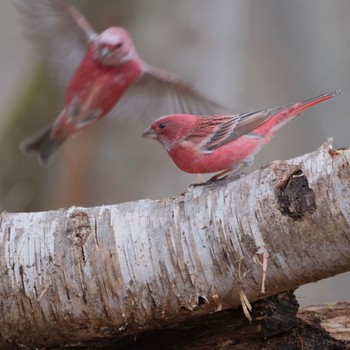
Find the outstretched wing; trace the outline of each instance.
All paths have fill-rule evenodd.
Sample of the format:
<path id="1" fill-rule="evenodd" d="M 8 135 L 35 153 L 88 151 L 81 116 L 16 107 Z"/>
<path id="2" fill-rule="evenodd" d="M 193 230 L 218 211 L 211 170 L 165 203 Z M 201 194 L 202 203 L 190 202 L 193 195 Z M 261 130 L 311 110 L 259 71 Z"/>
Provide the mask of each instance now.
<path id="1" fill-rule="evenodd" d="M 153 68 L 146 67 L 143 75 L 139 81 L 129 87 L 121 98 L 111 113 L 116 114 L 118 118 L 133 119 L 138 118 L 146 124 L 160 116 L 178 113 L 204 115 L 222 114 L 233 113 L 227 108 L 223 107 L 204 96 L 189 85 L 183 82 L 175 75 L 171 73 Z"/>
<path id="2" fill-rule="evenodd" d="M 30 39 L 34 41 L 41 52 L 45 55 L 57 76 L 60 83 L 65 84 L 69 79 L 83 57 L 87 43 L 97 35 L 83 15 L 75 8 L 69 5 L 62 0 L 15 0 L 16 7 L 19 11 L 26 33 Z"/>

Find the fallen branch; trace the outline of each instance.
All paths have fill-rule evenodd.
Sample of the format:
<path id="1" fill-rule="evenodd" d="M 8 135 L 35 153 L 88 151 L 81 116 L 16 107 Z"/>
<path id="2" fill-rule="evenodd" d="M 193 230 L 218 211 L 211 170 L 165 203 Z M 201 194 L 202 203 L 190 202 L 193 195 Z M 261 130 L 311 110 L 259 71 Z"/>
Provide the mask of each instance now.
<path id="1" fill-rule="evenodd" d="M 333 151 L 328 142 L 317 151 L 285 162 L 277 161 L 262 169 L 236 180 L 226 179 L 213 184 L 190 188 L 177 198 L 154 201 L 147 199 L 129 203 L 85 209 L 76 207 L 55 211 L 35 213 L 1 214 L 0 219 L 1 250 L 0 255 L 0 349 L 13 348 L 14 344 L 29 347 L 54 347 L 103 339 L 119 339 L 146 331 L 176 326 L 180 322 L 218 311 L 238 307 L 243 294 L 250 302 L 350 270 L 350 150 Z M 266 277 L 265 294 L 261 294 L 262 280 Z M 267 273 L 265 277 L 259 262 L 266 268 L 267 255 Z"/>

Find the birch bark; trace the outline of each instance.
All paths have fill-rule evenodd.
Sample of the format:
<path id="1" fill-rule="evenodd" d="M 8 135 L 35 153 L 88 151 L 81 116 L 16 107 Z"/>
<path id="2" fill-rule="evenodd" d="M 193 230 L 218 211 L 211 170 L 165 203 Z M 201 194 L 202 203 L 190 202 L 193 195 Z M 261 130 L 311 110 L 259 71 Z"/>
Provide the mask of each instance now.
<path id="1" fill-rule="evenodd" d="M 327 142 L 318 151 L 287 161 L 276 161 L 262 169 L 235 180 L 226 179 L 209 185 L 188 188 L 181 196 L 156 201 L 147 199 L 121 204 L 91 208 L 72 207 L 56 211 L 12 214 L 3 212 L 0 219 L 0 347 L 12 349 L 14 344 L 30 347 L 46 347 L 87 342 L 92 340 L 123 337 L 148 330 L 173 326 L 184 320 L 222 310 L 240 306 L 240 291 L 252 301 L 350 270 L 350 150 L 333 151 Z M 254 260 L 261 259 L 265 252 L 269 254 L 266 282 L 266 294 L 261 294 L 263 270 Z"/>

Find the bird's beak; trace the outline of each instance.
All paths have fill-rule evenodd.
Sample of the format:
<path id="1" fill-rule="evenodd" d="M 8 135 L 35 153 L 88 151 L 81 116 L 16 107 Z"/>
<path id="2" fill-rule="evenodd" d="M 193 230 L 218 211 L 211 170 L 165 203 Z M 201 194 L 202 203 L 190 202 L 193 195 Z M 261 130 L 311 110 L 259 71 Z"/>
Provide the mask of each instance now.
<path id="1" fill-rule="evenodd" d="M 146 129 L 142 134 L 142 137 L 153 139 L 157 139 L 157 135 L 155 131 L 151 128 Z"/>
<path id="2" fill-rule="evenodd" d="M 99 57 L 100 59 L 104 59 L 112 55 L 112 54 L 109 48 L 105 47 L 103 47 L 99 52 Z"/>

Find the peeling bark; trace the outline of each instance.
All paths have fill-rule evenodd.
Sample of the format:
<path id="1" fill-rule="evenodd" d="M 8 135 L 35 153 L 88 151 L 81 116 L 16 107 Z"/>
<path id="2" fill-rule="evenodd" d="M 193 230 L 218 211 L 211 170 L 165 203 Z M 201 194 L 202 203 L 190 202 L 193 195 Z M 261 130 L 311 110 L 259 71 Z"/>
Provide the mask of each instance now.
<path id="1" fill-rule="evenodd" d="M 74 207 L 57 211 L 35 213 L 1 214 L 0 219 L 0 349 L 13 348 L 14 344 L 30 347 L 53 347 L 102 339 L 119 339 L 146 331 L 174 326 L 180 322 L 222 310 L 239 307 L 241 291 L 252 301 L 350 270 L 350 150 L 332 151 L 328 143 L 315 152 L 287 161 L 276 161 L 261 170 L 235 180 L 227 179 L 199 187 L 191 187 L 178 197 L 155 201 L 147 199 L 129 203 L 91 208 Z M 261 295 L 262 268 L 252 262 L 267 252 L 269 254 L 265 294 Z"/>

